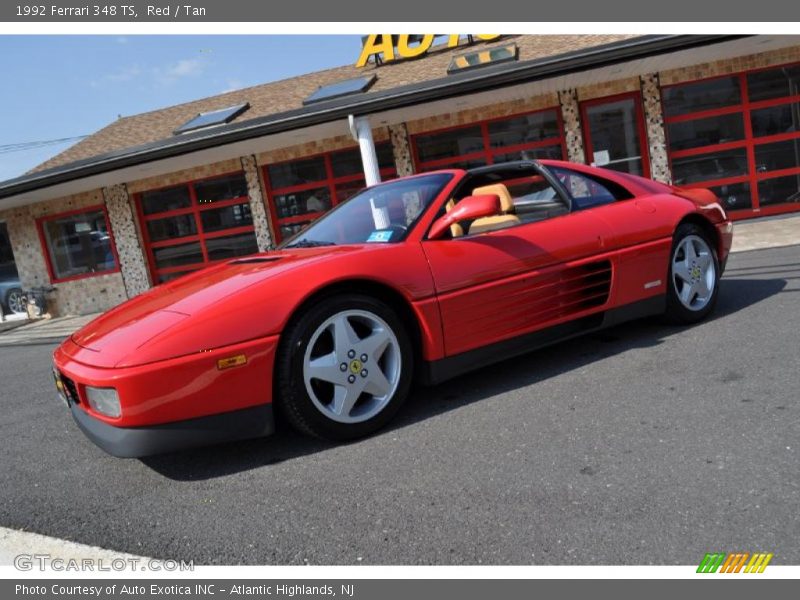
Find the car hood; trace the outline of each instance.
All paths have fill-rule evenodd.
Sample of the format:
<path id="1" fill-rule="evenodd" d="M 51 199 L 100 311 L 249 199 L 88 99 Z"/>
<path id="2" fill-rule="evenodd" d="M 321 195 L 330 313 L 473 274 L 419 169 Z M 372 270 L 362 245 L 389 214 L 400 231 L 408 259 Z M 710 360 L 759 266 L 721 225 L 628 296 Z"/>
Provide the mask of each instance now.
<path id="1" fill-rule="evenodd" d="M 129 367 L 186 355 L 278 333 L 281 314 L 286 308 L 279 298 L 287 286 L 298 286 L 303 277 L 284 277 L 280 286 L 274 285 L 274 278 L 314 265 L 357 251 L 359 247 L 341 246 L 264 253 L 214 266 L 156 287 L 124 303 L 99 317 L 72 335 L 70 340 L 79 348 L 70 352 L 77 361 L 101 367 Z"/>

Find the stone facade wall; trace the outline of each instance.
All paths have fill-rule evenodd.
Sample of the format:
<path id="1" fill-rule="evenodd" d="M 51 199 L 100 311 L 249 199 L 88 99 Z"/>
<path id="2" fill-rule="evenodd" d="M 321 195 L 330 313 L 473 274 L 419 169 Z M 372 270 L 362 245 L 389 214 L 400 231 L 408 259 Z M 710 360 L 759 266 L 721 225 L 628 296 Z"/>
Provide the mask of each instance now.
<path id="1" fill-rule="evenodd" d="M 643 116 L 645 125 L 650 162 L 650 172 L 651 178 L 664 183 L 671 183 L 671 173 L 667 149 L 666 133 L 663 116 L 658 73 L 641 75 L 641 90 L 643 106 Z"/>
<path id="2" fill-rule="evenodd" d="M 398 176 L 405 176 L 413 174 L 415 172 L 412 153 L 408 134 L 408 130 L 405 123 L 389 126 L 389 134 L 393 149 L 393 154 Z"/>
<path id="3" fill-rule="evenodd" d="M 78 315 L 104 311 L 124 301 L 127 297 L 122 277 L 119 272 L 88 277 L 52 284 L 48 273 L 45 252 L 40 240 L 37 219 L 78 209 L 105 205 L 102 190 L 95 190 L 71 196 L 7 210 L 0 213 L 0 218 L 6 222 L 9 236 L 23 289 L 54 286 L 55 291 L 48 296 L 49 314 L 53 316 L 70 314 Z"/>
<path id="4" fill-rule="evenodd" d="M 409 135 L 413 135 L 429 131 L 462 125 L 466 125 L 479 121 L 541 110 L 558 106 L 558 96 L 554 92 L 542 95 L 492 104 L 463 110 L 444 113 L 434 116 L 421 119 L 408 121 L 406 124 Z"/>
<path id="5" fill-rule="evenodd" d="M 263 152 L 256 155 L 258 165 L 262 166 L 307 157 L 326 152 L 358 147 L 357 142 L 348 134 L 287 147 Z M 373 142 L 383 142 L 389 140 L 389 135 L 386 127 L 377 126 L 373 125 Z"/>
<path id="6" fill-rule="evenodd" d="M 129 195 L 131 195 L 150 190 L 162 188 L 180 184 L 195 180 L 203 179 L 229 173 L 238 172 L 242 170 L 242 166 L 239 159 L 228 160 L 179 171 L 163 175 L 161 175 L 126 183 Z"/>
<path id="7" fill-rule="evenodd" d="M 559 101 L 564 131 L 565 143 L 567 150 L 567 159 L 572 162 L 581 163 L 585 162 L 585 157 L 581 125 L 580 110 L 578 100 L 577 91 L 573 89 L 559 92 Z"/>
<path id="8" fill-rule="evenodd" d="M 623 79 L 615 80 L 584 86 L 577 87 L 577 96 L 579 102 L 612 96 L 625 93 L 639 91 L 640 85 L 638 76 Z"/>
<path id="9" fill-rule="evenodd" d="M 683 68 L 660 71 L 659 76 L 661 86 L 734 73 L 788 63 L 800 62 L 800 46 L 794 46 L 761 53 L 707 63 L 702 63 Z"/>
<path id="10" fill-rule="evenodd" d="M 245 156 L 240 159 L 247 181 L 249 201 L 259 251 L 263 252 L 273 247 L 273 235 L 270 227 L 265 200 L 264 189 L 257 164 L 257 160 L 255 156 Z"/>
<path id="11" fill-rule="evenodd" d="M 120 264 L 120 268 L 125 288 L 128 298 L 133 297 L 149 289 L 152 285 L 149 274 L 143 248 L 134 217 L 134 210 L 126 186 L 122 184 L 104 188 L 103 192 Z"/>

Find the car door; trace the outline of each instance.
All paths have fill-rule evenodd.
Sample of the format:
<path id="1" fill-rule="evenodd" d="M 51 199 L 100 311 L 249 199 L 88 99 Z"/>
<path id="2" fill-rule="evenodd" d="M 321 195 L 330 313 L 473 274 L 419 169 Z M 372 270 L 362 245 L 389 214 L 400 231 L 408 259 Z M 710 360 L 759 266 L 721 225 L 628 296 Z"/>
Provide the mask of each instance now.
<path id="1" fill-rule="evenodd" d="M 521 220 L 521 224 L 480 234 L 436 240 L 425 240 L 422 244 L 433 275 L 442 318 L 445 353 L 450 356 L 537 330 L 595 310 L 607 301 L 610 284 L 610 264 L 606 261 L 594 261 L 592 257 L 603 251 L 604 240 L 611 233 L 607 224 L 587 211 L 569 212 L 570 199 L 564 189 L 540 178 L 530 178 L 531 183 L 518 179 L 506 182 Z M 553 212 L 554 201 L 562 203 L 562 210 Z"/>
<path id="2" fill-rule="evenodd" d="M 590 175 L 563 167 L 557 167 L 550 170 L 570 192 L 573 199 L 573 209 L 589 212 L 606 223 L 611 231 L 604 244 L 614 263 L 614 286 L 612 302 L 616 305 L 628 305 L 666 292 L 668 259 L 672 241 L 673 225 L 680 218 L 680 214 L 669 214 L 675 203 L 660 203 L 657 194 L 636 196 L 619 184 L 597 175 Z"/>

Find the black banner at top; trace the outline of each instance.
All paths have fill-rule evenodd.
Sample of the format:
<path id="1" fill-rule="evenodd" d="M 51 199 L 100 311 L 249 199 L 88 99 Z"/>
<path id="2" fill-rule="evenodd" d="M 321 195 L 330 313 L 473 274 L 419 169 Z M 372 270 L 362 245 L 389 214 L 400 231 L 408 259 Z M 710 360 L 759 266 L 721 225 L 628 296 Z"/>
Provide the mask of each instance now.
<path id="1" fill-rule="evenodd" d="M 41 3 L 22 0 L 10 0 L 0 4 L 0 22 L 52 23 L 101 22 L 376 22 L 404 21 L 437 22 L 666 22 L 738 22 L 744 25 L 755 22 L 800 22 L 800 3 L 783 0 L 730 0 L 724 1 L 671 0 L 667 2 L 643 2 L 639 0 L 573 0 L 569 2 L 521 2 L 517 0 L 454 0 L 450 2 L 431 2 L 427 0 L 403 0 L 399 2 L 378 2 L 374 0 L 349 0 L 296 2 L 253 0 L 108 0 L 49 0 Z"/>

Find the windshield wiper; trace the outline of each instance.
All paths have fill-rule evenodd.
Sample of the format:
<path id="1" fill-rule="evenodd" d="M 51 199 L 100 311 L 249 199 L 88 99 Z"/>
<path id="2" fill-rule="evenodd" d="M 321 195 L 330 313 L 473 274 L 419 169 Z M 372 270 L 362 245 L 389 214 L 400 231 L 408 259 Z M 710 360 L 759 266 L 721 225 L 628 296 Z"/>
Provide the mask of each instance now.
<path id="1" fill-rule="evenodd" d="M 325 246 L 336 245 L 334 242 L 328 241 L 322 241 L 314 240 L 302 239 L 285 246 L 287 248 L 309 248 Z"/>

